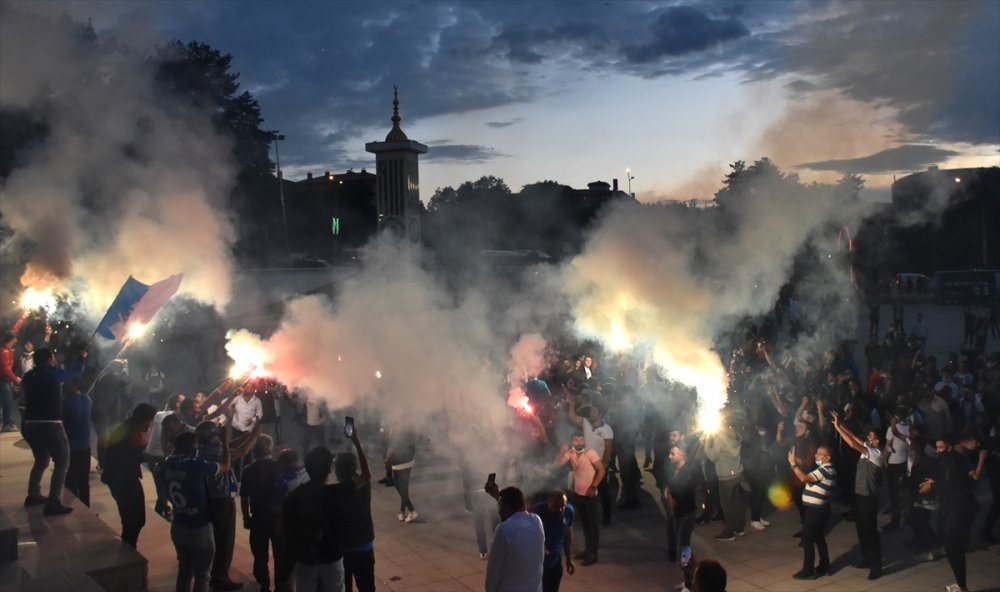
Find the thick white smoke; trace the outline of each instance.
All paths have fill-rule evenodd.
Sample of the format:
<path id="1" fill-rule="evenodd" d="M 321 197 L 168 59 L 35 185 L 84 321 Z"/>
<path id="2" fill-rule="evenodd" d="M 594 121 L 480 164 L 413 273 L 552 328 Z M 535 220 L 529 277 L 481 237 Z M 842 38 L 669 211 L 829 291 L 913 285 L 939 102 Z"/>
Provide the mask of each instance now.
<path id="1" fill-rule="evenodd" d="M 195 109 L 166 111 L 153 83 L 151 62 L 129 49 L 93 41 L 81 26 L 66 19 L 51 19 L 27 14 L 6 4 L 0 6 L 0 108 L 41 124 L 45 131 L 38 142 L 17 154 L 18 162 L 3 184 L 2 220 L 14 233 L 5 246 L 5 257 L 25 257 L 22 285 L 75 291 L 93 318 L 101 314 L 129 274 L 148 284 L 182 272 L 186 274 L 180 293 L 220 308 L 230 299 L 232 226 L 224 207 L 235 173 L 228 142 L 214 133 L 209 114 Z"/>

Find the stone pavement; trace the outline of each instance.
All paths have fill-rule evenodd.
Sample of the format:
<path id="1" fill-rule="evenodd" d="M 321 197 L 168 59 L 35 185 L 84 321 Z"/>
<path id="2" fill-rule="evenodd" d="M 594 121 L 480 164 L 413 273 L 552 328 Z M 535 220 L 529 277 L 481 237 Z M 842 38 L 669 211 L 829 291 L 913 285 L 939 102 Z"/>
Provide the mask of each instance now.
<path id="1" fill-rule="evenodd" d="M 450 591 L 482 590 L 486 561 L 479 559 L 470 515 L 463 511 L 459 474 L 445 452 L 435 451 L 420 455 L 413 476 L 412 497 L 421 517 L 413 523 L 397 522 L 398 497 L 394 489 L 375 484 L 372 507 L 376 528 L 376 573 L 379 591 Z M 893 592 L 940 591 L 953 581 L 946 561 L 918 562 L 903 551 L 902 543 L 910 537 L 907 529 L 884 533 L 885 575 L 876 582 L 867 581 L 865 572 L 849 567 L 858 558 L 853 524 L 837 520 L 828 539 L 836 573 L 814 581 L 796 581 L 790 577 L 801 567 L 801 550 L 791 535 L 797 528 L 797 514 L 793 509 L 771 514 L 772 526 L 763 532 L 752 531 L 733 542 L 717 542 L 711 537 L 722 529 L 719 523 L 695 528 L 694 547 L 696 557 L 717 557 L 728 570 L 731 592 L 758 591 L 864 590 Z M 672 591 L 680 581 L 680 571 L 665 561 L 664 521 L 648 474 L 643 485 L 642 509 L 616 512 L 612 525 L 602 531 L 600 562 L 590 567 L 578 566 L 576 575 L 564 577 L 562 589 L 567 592 Z M 149 560 L 148 580 L 151 591 L 172 591 L 176 565 L 167 524 L 153 512 L 152 482 L 148 475 L 144 479 L 147 495 L 147 523 L 139 539 L 139 552 Z M 20 505 L 27 476 L 18 474 L 26 468 L 24 455 L 31 452 L 16 445 L 20 434 L 4 434 L 0 441 L 0 472 L 4 513 L 27 512 Z M 970 589 L 975 590 L 1000 590 L 1000 557 L 995 546 L 968 554 Z M 115 533 L 120 532 L 116 508 L 110 495 L 95 471 L 92 475 L 92 509 Z M 258 587 L 252 582 L 247 532 L 239 526 L 232 578 L 247 583 L 245 589 L 252 592 Z M 5 574 L 0 589 L 19 590 Z M 21 546 L 31 546 L 30 532 L 21 532 Z M 989 498 L 987 489 L 978 490 L 984 507 Z M 576 548 L 582 548 L 582 530 L 576 529 Z M 59 560 L 71 565 L 76 559 L 68 555 Z M 79 513 L 87 511 L 73 499 Z M 80 533 L 63 533 L 78 538 Z M 54 570 L 62 564 L 52 562 Z"/>

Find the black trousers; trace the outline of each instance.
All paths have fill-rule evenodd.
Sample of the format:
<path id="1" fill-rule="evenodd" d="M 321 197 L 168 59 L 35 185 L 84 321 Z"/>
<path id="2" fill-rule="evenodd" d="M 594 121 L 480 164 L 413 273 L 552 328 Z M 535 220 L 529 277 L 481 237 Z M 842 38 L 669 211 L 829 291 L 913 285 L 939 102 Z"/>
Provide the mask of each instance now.
<path id="1" fill-rule="evenodd" d="M 218 499 L 210 499 L 209 501 L 215 545 L 215 551 L 210 578 L 213 583 L 229 581 L 229 569 L 233 556 L 235 541 L 236 513 L 234 498 L 229 497 Z"/>
<path id="2" fill-rule="evenodd" d="M 263 519 L 251 521 L 249 531 L 249 544 L 253 559 L 253 565 L 252 569 L 255 581 L 259 583 L 262 589 L 270 590 L 269 558 L 272 551 L 275 559 L 275 570 L 282 559 L 283 544 L 281 534 L 276 527 L 276 520 L 270 516 Z"/>
<path id="3" fill-rule="evenodd" d="M 902 495 L 906 485 L 906 462 L 895 464 L 887 464 L 886 475 L 888 482 L 888 490 L 891 506 L 892 517 L 891 520 L 893 524 L 899 524 L 902 514 Z"/>
<path id="4" fill-rule="evenodd" d="M 90 479 L 91 449 L 87 448 L 80 450 L 70 450 L 70 456 L 69 465 L 66 478 L 65 487 L 79 499 L 86 506 L 90 507 Z"/>
<path id="5" fill-rule="evenodd" d="M 113 497 L 117 503 L 122 526 L 121 539 L 136 548 L 139 534 L 145 523 L 145 503 L 144 492 L 140 479 L 122 479 L 124 480 L 109 485 Z"/>
<path id="6" fill-rule="evenodd" d="M 991 533 L 1000 516 L 1000 461 L 995 467 L 988 464 L 985 470 L 992 496 L 992 502 L 985 519 L 983 530 L 986 533 Z"/>
<path id="7" fill-rule="evenodd" d="M 877 521 L 878 511 L 878 497 L 855 494 L 855 524 L 864 563 L 869 566 L 871 574 L 880 576 L 882 567 L 880 538 Z"/>
<path id="8" fill-rule="evenodd" d="M 957 582 L 962 589 L 966 588 L 966 554 L 965 544 L 968 534 L 970 513 L 967 508 L 960 506 L 945 507 L 942 503 L 942 508 L 944 549 L 950 566 Z"/>
<path id="9" fill-rule="evenodd" d="M 597 497 L 583 496 L 574 493 L 573 500 L 574 507 L 579 517 L 584 531 L 585 545 L 585 551 L 587 555 L 597 558 L 599 545 L 600 527 L 598 516 L 598 507 L 599 503 Z"/>
<path id="10" fill-rule="evenodd" d="M 809 572 L 814 571 L 815 561 L 815 552 L 819 553 L 819 570 L 829 570 L 830 564 L 828 549 L 825 537 L 825 528 L 830 515 L 830 505 L 816 506 L 805 504 L 801 537 L 804 555 L 803 562 L 803 570 Z"/>
<path id="11" fill-rule="evenodd" d="M 560 560 L 551 565 L 544 565 L 542 579 L 542 592 L 558 592 L 563 573 L 563 566 L 561 556 Z"/>
<path id="12" fill-rule="evenodd" d="M 343 553 L 343 561 L 345 576 L 345 586 L 346 592 L 352 592 L 354 582 L 360 592 L 375 592 L 375 577 L 374 573 L 375 559 L 374 549 L 363 551 L 351 551 Z"/>

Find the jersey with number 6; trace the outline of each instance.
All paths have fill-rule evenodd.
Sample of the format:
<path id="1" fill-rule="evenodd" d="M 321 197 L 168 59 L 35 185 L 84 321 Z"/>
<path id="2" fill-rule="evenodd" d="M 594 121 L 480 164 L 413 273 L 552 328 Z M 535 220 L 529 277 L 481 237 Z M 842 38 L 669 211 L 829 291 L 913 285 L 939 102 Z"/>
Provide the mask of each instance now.
<path id="1" fill-rule="evenodd" d="M 189 455 L 175 454 L 167 459 L 162 468 L 162 475 L 172 507 L 174 522 L 180 525 L 193 528 L 205 526 L 210 523 L 206 479 L 218 473 L 220 464 L 197 459 Z"/>

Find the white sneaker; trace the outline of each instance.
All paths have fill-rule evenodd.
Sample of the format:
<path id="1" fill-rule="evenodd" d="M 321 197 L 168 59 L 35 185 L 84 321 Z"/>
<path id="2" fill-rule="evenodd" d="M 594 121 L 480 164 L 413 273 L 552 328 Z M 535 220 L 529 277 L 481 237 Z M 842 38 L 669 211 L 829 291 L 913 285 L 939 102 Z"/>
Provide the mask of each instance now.
<path id="1" fill-rule="evenodd" d="M 746 535 L 746 531 L 744 530 L 742 531 L 738 531 L 735 533 L 737 537 L 741 537 Z"/>
<path id="2" fill-rule="evenodd" d="M 949 585 L 945 587 L 946 592 L 968 592 L 968 590 L 959 586 L 957 583 Z"/>
<path id="3" fill-rule="evenodd" d="M 481 560 L 486 560 L 487 558 L 487 554 L 485 553 L 480 553 L 479 556 Z"/>
<path id="4" fill-rule="evenodd" d="M 404 521 L 410 523 L 408 522 L 412 522 L 415 520 L 419 517 L 419 514 L 415 511 L 410 513 L 406 516 Z"/>
<path id="5" fill-rule="evenodd" d="M 766 526 L 763 522 L 764 521 L 752 521 L 750 526 L 756 530 L 763 530 L 767 527 Z"/>
<path id="6" fill-rule="evenodd" d="M 401 522 L 405 521 L 405 517 L 403 513 L 399 513 L 397 516 L 398 520 Z"/>
<path id="7" fill-rule="evenodd" d="M 764 519 L 759 520 L 759 521 L 763 526 L 768 527 L 772 524 L 768 521 Z"/>

